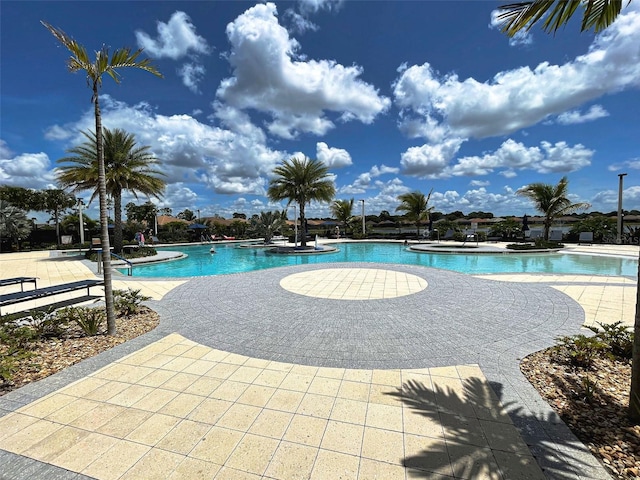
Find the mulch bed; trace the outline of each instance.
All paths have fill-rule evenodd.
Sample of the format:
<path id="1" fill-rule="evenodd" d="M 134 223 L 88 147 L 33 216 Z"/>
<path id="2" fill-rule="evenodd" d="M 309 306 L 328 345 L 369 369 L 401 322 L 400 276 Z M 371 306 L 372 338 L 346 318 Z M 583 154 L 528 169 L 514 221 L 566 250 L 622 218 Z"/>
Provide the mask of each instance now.
<path id="1" fill-rule="evenodd" d="M 82 360 L 93 356 L 154 329 L 159 324 L 159 314 L 146 307 L 141 307 L 138 313 L 129 317 L 121 317 L 116 319 L 117 334 L 113 337 L 105 334 L 93 336 L 85 336 L 81 329 L 74 325 L 60 338 L 47 338 L 34 343 L 32 348 L 33 354 L 27 358 L 22 359 L 17 362 L 16 369 L 10 381 L 4 382 L 0 381 L 0 396 L 27 384 L 42 379 Z M 0 343 L 0 353 L 2 353 L 2 347 Z"/>
<path id="2" fill-rule="evenodd" d="M 549 349 L 535 353 L 525 358 L 521 364 L 521 371 L 543 397 L 577 436 L 603 464 L 614 479 L 640 479 L 640 426 L 631 424 L 627 418 L 627 413 L 631 374 L 631 362 L 605 358 L 596 358 L 593 367 L 589 369 L 576 368 L 567 362 L 563 362 L 553 350 Z"/>

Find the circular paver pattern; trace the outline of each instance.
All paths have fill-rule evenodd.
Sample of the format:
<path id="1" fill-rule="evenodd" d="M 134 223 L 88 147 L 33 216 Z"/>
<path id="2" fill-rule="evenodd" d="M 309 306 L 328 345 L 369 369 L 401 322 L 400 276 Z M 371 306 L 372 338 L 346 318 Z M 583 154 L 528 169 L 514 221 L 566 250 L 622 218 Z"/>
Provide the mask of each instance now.
<path id="1" fill-rule="evenodd" d="M 473 363 L 483 364 L 490 357 L 493 364 L 514 359 L 553 344 L 556 336 L 578 333 L 584 320 L 584 311 L 575 301 L 548 285 L 495 281 L 444 270 L 409 265 L 352 263 L 337 264 L 301 265 L 237 274 L 195 278 L 169 292 L 162 301 L 151 305 L 162 314 L 161 331 L 179 333 L 197 342 L 219 349 L 253 357 L 308 365 L 353 368 L 418 368 Z M 295 294 L 281 286 L 281 279 L 305 272 L 318 275 L 327 268 L 348 272 L 354 269 L 386 270 L 419 277 L 429 286 L 410 295 L 361 301 L 348 301 Z"/>
<path id="2" fill-rule="evenodd" d="M 334 268 L 301 272 L 285 276 L 280 282 L 280 286 L 290 292 L 311 297 L 342 300 L 368 300 L 398 297 L 415 293 L 424 290 L 427 286 L 426 280 L 408 273 L 384 269 L 366 268 Z"/>

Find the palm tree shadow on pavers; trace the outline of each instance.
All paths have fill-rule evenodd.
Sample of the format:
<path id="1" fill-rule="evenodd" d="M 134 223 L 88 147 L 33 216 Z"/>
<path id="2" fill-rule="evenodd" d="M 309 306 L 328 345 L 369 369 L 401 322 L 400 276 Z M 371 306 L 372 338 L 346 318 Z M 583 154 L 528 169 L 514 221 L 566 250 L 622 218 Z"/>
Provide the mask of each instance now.
<path id="1" fill-rule="evenodd" d="M 399 399 L 405 406 L 405 457 L 402 462 L 411 478 L 433 478 L 436 474 L 472 479 L 476 478 L 521 480 L 608 478 L 602 476 L 604 471 L 597 461 L 573 435 L 553 435 L 554 442 L 545 433 L 536 435 L 533 431 L 558 428 L 559 419 L 553 412 L 546 418 L 539 418 L 523 412 L 523 408 L 511 402 L 502 405 L 500 401 L 502 385 L 494 382 L 490 383 L 476 377 L 471 377 L 464 380 L 448 379 L 441 385 L 428 386 L 425 382 L 412 380 L 403 383 L 402 388 L 385 393 Z M 527 445 L 513 423 L 520 425 L 534 440 Z"/>

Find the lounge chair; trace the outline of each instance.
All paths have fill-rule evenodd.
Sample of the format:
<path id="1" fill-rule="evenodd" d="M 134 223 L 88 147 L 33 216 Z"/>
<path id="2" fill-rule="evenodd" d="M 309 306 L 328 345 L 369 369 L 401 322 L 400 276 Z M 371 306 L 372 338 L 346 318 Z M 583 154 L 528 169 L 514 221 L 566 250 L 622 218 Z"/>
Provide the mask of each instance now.
<path id="1" fill-rule="evenodd" d="M 581 245 L 592 245 L 593 241 L 593 232 L 581 232 L 580 231 L 578 244 Z"/>
<path id="2" fill-rule="evenodd" d="M 463 246 L 468 241 L 475 241 L 477 245 L 479 241 L 478 236 L 476 232 L 471 230 L 468 230 L 464 232 L 464 237 Z"/>
<path id="3" fill-rule="evenodd" d="M 229 236 L 223 235 L 223 239 L 226 240 L 235 240 L 236 238 L 232 236 Z"/>
<path id="4" fill-rule="evenodd" d="M 528 233 L 529 233 L 528 237 L 524 237 L 530 241 L 534 241 L 538 239 L 543 238 L 543 231 L 538 229 L 533 229 L 535 230 L 529 230 Z"/>
<path id="5" fill-rule="evenodd" d="M 563 235 L 561 230 L 551 230 L 549 236 L 549 241 L 552 242 L 561 242 L 562 240 Z"/>
<path id="6" fill-rule="evenodd" d="M 442 238 L 442 240 L 453 240 L 454 238 L 454 231 L 453 229 L 449 229 Z"/>

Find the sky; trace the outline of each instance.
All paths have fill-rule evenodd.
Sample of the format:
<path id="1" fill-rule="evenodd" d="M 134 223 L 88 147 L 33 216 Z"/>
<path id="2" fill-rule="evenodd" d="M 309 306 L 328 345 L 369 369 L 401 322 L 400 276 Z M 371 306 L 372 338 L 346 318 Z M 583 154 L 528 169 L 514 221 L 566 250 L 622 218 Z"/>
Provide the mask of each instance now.
<path id="1" fill-rule="evenodd" d="M 491 212 L 497 216 L 536 214 L 530 201 L 514 192 L 533 182 L 554 184 L 567 175 L 571 201 L 591 203 L 591 211 L 617 211 L 619 174 L 624 174 L 623 208 L 640 209 L 639 93 L 640 79 L 640 2 L 632 2 L 603 34 L 581 33 L 575 20 L 552 36 L 537 27 L 512 39 L 501 33 L 496 18 L 497 1 L 402 1 L 308 0 L 261 3 L 241 1 L 1 1 L 0 6 L 0 184 L 42 189 L 55 187 L 56 161 L 85 140 L 81 132 L 95 129 L 93 107 L 85 75 L 67 71 L 68 52 L 40 23 L 41 19 L 62 30 L 86 47 L 92 59 L 101 47 L 141 49 L 163 75 L 161 79 L 139 69 L 122 69 L 120 84 L 105 76 L 100 91 L 103 127 L 125 129 L 157 156 L 167 185 L 163 198 L 153 203 L 176 214 L 187 208 L 205 217 L 283 209 L 287 202 L 271 203 L 266 194 L 274 167 L 291 158 L 305 156 L 324 162 L 336 187 L 336 199 L 354 199 L 358 214 L 363 199 L 367 215 L 396 210 L 399 195 L 410 191 L 432 192 L 429 204 L 437 212 Z M 328 204 L 313 203 L 306 208 L 307 217 L 330 217 Z M 97 200 L 86 213 L 97 218 Z M 77 194 L 88 202 L 90 192 Z M 136 199 L 125 194 L 123 204 Z"/>

